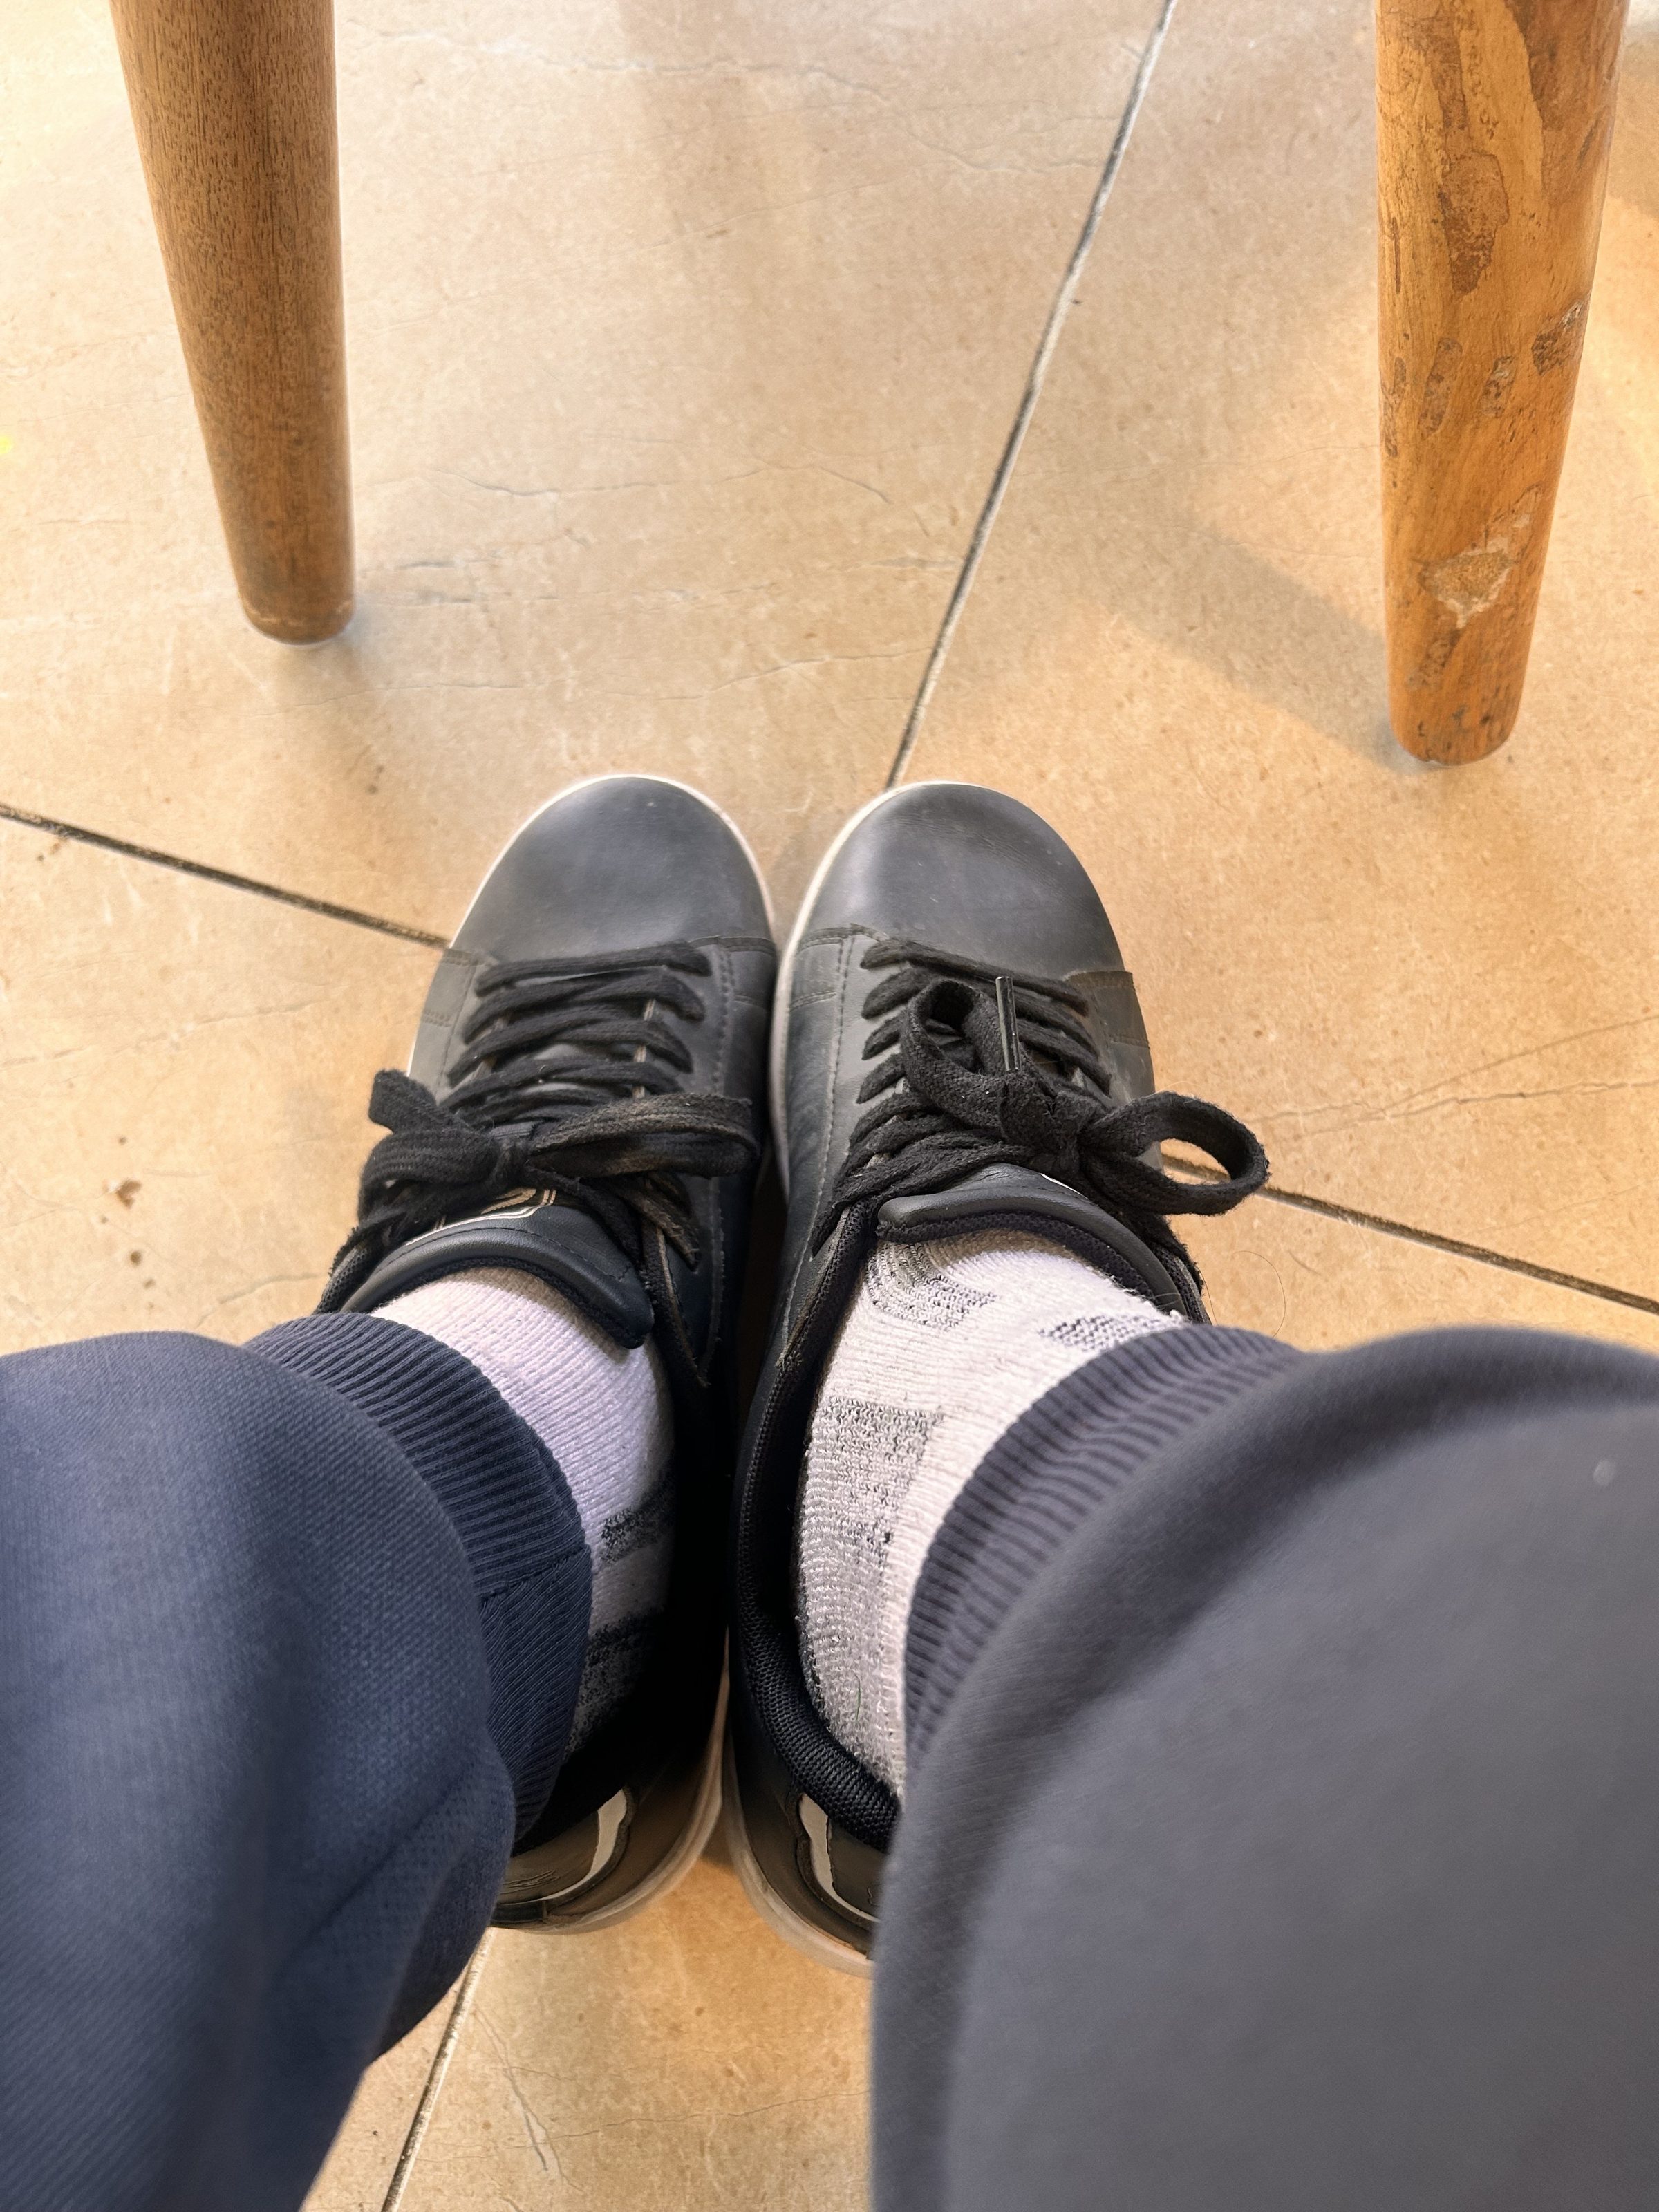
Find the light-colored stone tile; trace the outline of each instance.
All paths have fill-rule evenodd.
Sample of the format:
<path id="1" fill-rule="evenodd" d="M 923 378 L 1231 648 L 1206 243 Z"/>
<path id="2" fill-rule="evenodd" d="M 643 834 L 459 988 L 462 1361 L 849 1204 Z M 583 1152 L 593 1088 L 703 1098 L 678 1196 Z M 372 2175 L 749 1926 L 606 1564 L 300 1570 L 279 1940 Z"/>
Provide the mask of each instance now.
<path id="1" fill-rule="evenodd" d="M 740 2204 L 762 2212 L 855 2212 L 865 2202 L 864 2109 L 867 1985 L 813 1964 L 785 1946 L 757 1919 L 728 1869 L 707 1857 L 666 1901 L 615 1930 L 581 1939 L 506 1930 L 495 1936 L 476 1999 L 406 2188 L 400 2212 L 485 2212 L 508 2203 L 526 2212 L 569 2205 L 597 2212 L 698 2212 Z"/>
<path id="2" fill-rule="evenodd" d="M 1218 1323 L 1255 1329 L 1309 1351 L 1334 1349 L 1383 1336 L 1431 1328 L 1491 1326 L 1547 1329 L 1619 1342 L 1659 1353 L 1659 1316 L 1342 1220 L 1262 1198 L 1225 1219 L 1179 1224 L 1205 1274 L 1208 1307 Z"/>
<path id="3" fill-rule="evenodd" d="M 912 766 L 915 775 L 978 777 L 1030 799 L 1077 843 L 1104 893 L 1141 986 L 1163 1079 L 1222 1101 L 1259 1127 L 1285 1185 L 1639 1292 L 1659 1287 L 1659 1211 L 1650 1200 L 1659 1068 L 1659 54 L 1650 11 L 1632 54 L 1600 282 L 1528 697 L 1514 741 L 1489 763 L 1447 772 L 1411 763 L 1384 729 L 1376 398 L 1370 24 L 1366 0 L 1183 0 Z"/>
<path id="4" fill-rule="evenodd" d="M 303 2212 L 380 2212 L 447 2027 L 452 2000 L 447 2001 L 366 2073 L 324 2167 L 306 2200 Z"/>
<path id="5" fill-rule="evenodd" d="M 0 821 L 0 906 L 7 925 L 0 962 L 0 1118 L 9 1135 L 0 1183 L 0 1352 L 112 1330 L 178 1327 L 239 1341 L 313 1304 L 331 1255 L 354 1216 L 356 1174 L 374 1133 L 365 1116 L 368 1083 L 378 1066 L 402 1064 L 435 955 L 430 950 Z"/>
<path id="6" fill-rule="evenodd" d="M 1156 9 L 1155 0 L 948 0 L 869 9 L 848 0 L 373 0 L 339 16 L 340 98 L 362 613 L 342 641 L 295 653 L 248 630 L 232 596 L 104 11 L 77 0 L 21 0 L 0 25 L 1 153 L 0 398 L 0 800 L 446 932 L 494 850 L 531 806 L 579 773 L 643 768 L 702 783 L 741 817 L 787 903 L 838 819 L 881 781 Z"/>

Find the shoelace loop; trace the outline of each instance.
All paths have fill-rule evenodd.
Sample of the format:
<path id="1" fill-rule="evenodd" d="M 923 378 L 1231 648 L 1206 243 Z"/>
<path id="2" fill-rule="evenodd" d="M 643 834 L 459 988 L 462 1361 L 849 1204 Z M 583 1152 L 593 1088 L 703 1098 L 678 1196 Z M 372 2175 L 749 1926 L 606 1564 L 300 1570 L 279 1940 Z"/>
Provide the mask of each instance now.
<path id="1" fill-rule="evenodd" d="M 1263 1185 L 1268 1162 L 1255 1134 L 1224 1110 L 1199 1099 L 1164 1091 L 1133 1102 L 1113 1099 L 1109 1078 L 1081 1018 L 1087 1003 L 1072 987 L 1047 978 L 1007 975 L 902 939 L 873 946 L 863 964 L 898 971 L 869 994 L 864 1014 L 896 1016 L 870 1037 L 866 1056 L 885 1055 L 859 1093 L 872 1107 L 854 1128 L 848 1157 L 814 1231 L 813 1248 L 821 1247 L 848 1209 L 941 1188 L 989 1165 L 1018 1164 L 1069 1184 L 1161 1249 L 1181 1250 L 1166 1224 L 1169 1214 L 1218 1215 Z M 1185 1142 L 1207 1155 L 1224 1172 L 1219 1181 L 1177 1179 L 1142 1156 L 1164 1140 Z"/>
<path id="2" fill-rule="evenodd" d="M 444 1221 L 485 1212 L 514 1198 L 562 1200 L 588 1210 L 637 1262 L 646 1228 L 657 1229 L 690 1265 L 698 1258 L 696 1227 L 680 1177 L 741 1173 L 759 1153 L 747 1104 L 733 1097 L 681 1091 L 678 1075 L 691 1066 L 690 1050 L 659 1017 L 663 1007 L 685 1019 L 702 1019 L 702 999 L 683 977 L 711 972 L 706 954 L 678 944 L 615 956 L 500 964 L 485 974 L 452 1073 L 459 1079 L 443 1103 L 404 1073 L 384 1069 L 374 1079 L 368 1116 L 389 1133 L 374 1146 L 362 1172 L 357 1222 L 335 1260 L 321 1310 L 342 1306 L 391 1249 Z"/>

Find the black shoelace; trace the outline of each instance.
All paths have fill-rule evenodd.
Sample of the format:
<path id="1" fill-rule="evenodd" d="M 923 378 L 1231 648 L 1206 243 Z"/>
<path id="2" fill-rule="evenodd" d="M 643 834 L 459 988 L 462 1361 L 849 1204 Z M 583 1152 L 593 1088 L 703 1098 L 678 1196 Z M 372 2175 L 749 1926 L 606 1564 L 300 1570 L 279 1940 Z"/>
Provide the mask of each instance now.
<path id="1" fill-rule="evenodd" d="M 867 995 L 864 1018 L 888 1017 L 869 1038 L 864 1057 L 878 1061 L 858 1095 L 870 1107 L 854 1128 L 848 1156 L 813 1231 L 816 1250 L 851 1209 L 871 1216 L 887 1198 L 938 1191 L 985 1167 L 1007 1164 L 1034 1170 L 1076 1188 L 1156 1249 L 1192 1263 L 1167 1224 L 1169 1214 L 1219 1215 L 1261 1188 L 1268 1174 L 1266 1155 L 1252 1132 L 1217 1106 L 1176 1093 L 1159 1092 L 1137 1101 L 1116 1100 L 1084 1021 L 1083 994 L 1053 979 L 1007 975 L 905 939 L 879 942 L 864 955 L 864 968 L 891 970 Z M 1190 1145 L 1217 1163 L 1223 1179 L 1196 1182 L 1176 1178 L 1142 1157 L 1169 1139 Z"/>
<path id="2" fill-rule="evenodd" d="M 749 1107 L 738 1099 L 680 1089 L 691 1054 L 663 1014 L 701 1021 L 703 1000 L 688 978 L 711 973 L 709 958 L 690 945 L 670 944 L 624 953 L 501 963 L 483 974 L 445 1102 L 402 1073 L 383 1070 L 374 1079 L 369 1118 L 390 1133 L 372 1149 L 361 1178 L 357 1222 L 336 1258 L 320 1310 L 338 1310 L 392 1249 L 443 1222 L 510 1203 L 550 1196 L 588 1210 L 638 1264 L 647 1230 L 656 1230 L 692 1265 L 699 1256 L 696 1224 L 680 1177 L 738 1174 L 758 1157 Z"/>

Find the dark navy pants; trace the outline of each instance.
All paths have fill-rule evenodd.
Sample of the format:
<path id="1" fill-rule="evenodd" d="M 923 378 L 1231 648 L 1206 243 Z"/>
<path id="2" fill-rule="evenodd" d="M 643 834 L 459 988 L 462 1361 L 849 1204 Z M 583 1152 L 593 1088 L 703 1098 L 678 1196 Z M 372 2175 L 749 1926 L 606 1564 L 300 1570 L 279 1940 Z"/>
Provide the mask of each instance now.
<path id="1" fill-rule="evenodd" d="M 372 1317 L 332 1316 L 277 1329 L 246 1352 L 181 1335 L 114 1337 L 0 1359 L 0 2206 L 11 2212 L 275 2212 L 300 2204 L 368 2063 L 438 2001 L 487 1922 L 519 1818 L 547 1795 L 573 1711 L 590 1600 L 588 1559 L 569 1494 L 542 1447 L 471 1365 L 426 1338 Z"/>
<path id="2" fill-rule="evenodd" d="M 1306 1358 L 1234 1331 L 1147 1339 L 1069 1377 L 988 1455 L 929 1555 L 908 1652 L 911 1785 L 883 1907 L 877 1986 L 876 2193 L 882 2212 L 1115 2206 L 1130 2212 L 1499 2212 L 1659 2201 L 1659 1361 L 1570 1340 L 1470 1331 Z M 0 2203 L 9 2212 L 257 2212 L 298 2205 L 365 2063 L 440 1997 L 482 1930 L 514 1832 L 546 1795 L 569 1728 L 590 1596 L 579 1524 L 557 1468 L 474 1370 L 410 1331 L 349 1316 L 292 1324 L 241 1352 L 177 1336 L 106 1340 L 0 1361 Z"/>
<path id="3" fill-rule="evenodd" d="M 908 1741 L 917 1763 L 883 1905 L 874 2064 L 878 2212 L 1650 2212 L 1659 2201 L 1659 1360 L 1588 1341 L 1511 1332 L 1443 1332 L 1310 1358 L 1238 1332 L 1190 1330 L 1145 1339 L 1069 1377 L 991 1450 L 928 1554 L 908 1643 Z"/>

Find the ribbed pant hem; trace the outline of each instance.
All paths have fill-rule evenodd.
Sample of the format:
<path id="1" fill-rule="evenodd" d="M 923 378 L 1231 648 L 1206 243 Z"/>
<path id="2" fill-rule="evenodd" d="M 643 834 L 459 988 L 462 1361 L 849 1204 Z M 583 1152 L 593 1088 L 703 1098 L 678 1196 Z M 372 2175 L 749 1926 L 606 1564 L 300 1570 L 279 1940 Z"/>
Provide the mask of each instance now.
<path id="1" fill-rule="evenodd" d="M 538 1437 L 471 1362 L 433 1337 L 372 1315 L 329 1313 L 285 1323 L 255 1339 L 246 1349 L 329 1388 L 389 1437 L 438 1498 L 456 1530 L 471 1566 L 492 1691 L 489 1727 L 514 1786 L 518 1834 L 534 1823 L 551 1792 L 568 1743 L 586 1652 L 592 1596 L 591 1563 L 579 1515 L 564 1475 Z"/>
<path id="2" fill-rule="evenodd" d="M 1151 1334 L 1110 1351 L 1070 1375 L 1032 1406 L 992 1447 L 952 1504 L 927 1553 L 909 1614 L 905 1648 L 907 1770 L 914 1777 L 941 1717 L 982 1649 L 1028 1585 L 1086 1516 L 1109 1494 L 1127 1486 L 1147 1461 L 1199 1424 L 1224 1416 L 1237 1399 L 1306 1356 L 1272 1339 L 1239 1329 L 1194 1327 Z"/>

